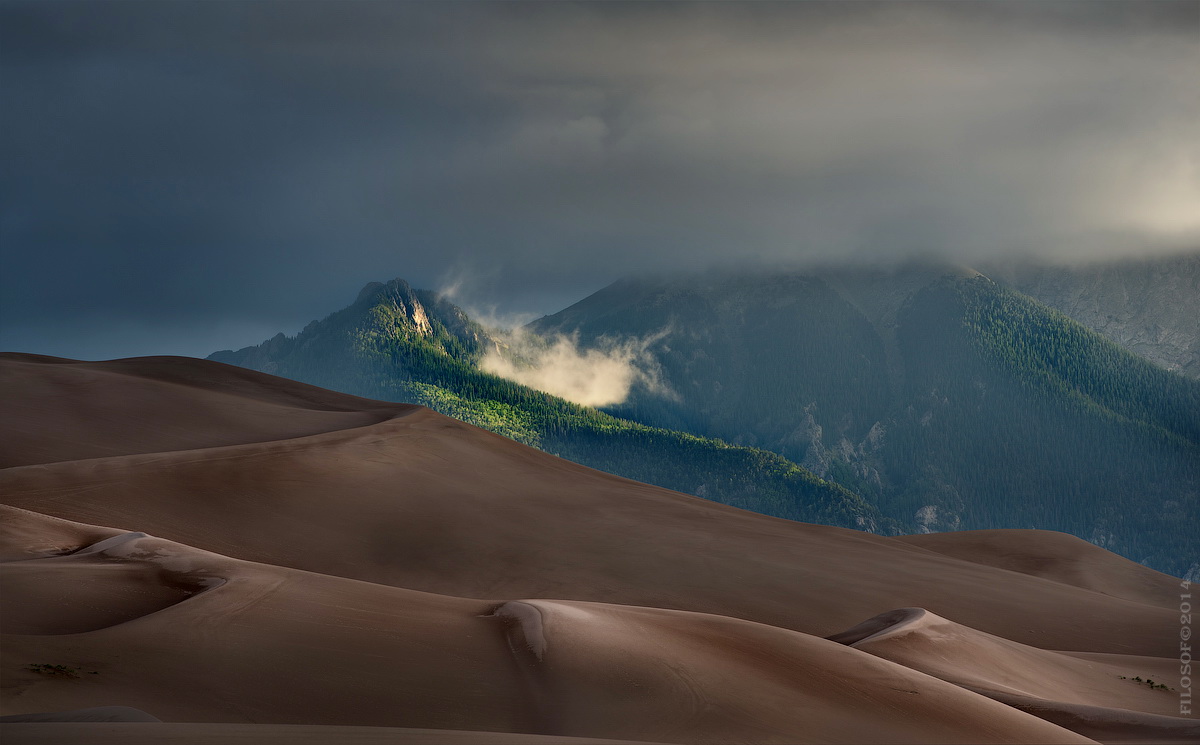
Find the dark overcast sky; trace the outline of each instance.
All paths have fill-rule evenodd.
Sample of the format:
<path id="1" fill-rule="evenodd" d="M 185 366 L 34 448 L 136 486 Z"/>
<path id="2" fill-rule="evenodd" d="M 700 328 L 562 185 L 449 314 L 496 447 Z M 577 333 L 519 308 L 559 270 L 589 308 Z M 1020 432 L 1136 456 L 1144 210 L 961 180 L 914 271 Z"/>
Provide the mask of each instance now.
<path id="1" fill-rule="evenodd" d="M 1200 1 L 737 3 L 186 2 L 1 2 L 0 349 L 92 358 L 161 353 L 202 354 L 257 342 L 346 305 L 364 283 L 399 276 L 422 288 L 457 288 L 464 304 L 505 314 L 553 312 L 628 272 L 684 265 L 840 258 L 875 261 L 928 252 L 971 260 L 1027 251 L 1071 258 L 1166 251 L 1200 246 Z"/>

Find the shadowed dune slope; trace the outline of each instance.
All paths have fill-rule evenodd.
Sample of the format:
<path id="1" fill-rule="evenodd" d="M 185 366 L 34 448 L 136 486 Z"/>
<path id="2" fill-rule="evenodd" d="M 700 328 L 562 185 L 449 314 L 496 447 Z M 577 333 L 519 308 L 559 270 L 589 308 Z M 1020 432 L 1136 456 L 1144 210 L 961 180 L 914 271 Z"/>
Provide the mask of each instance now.
<path id="1" fill-rule="evenodd" d="M 894 540 L 964 560 L 1043 578 L 1138 602 L 1169 607 L 1178 604 L 1178 592 L 1175 587 L 1162 581 L 1162 574 L 1074 536 L 1057 532 L 1037 530 L 975 530 L 898 536 Z"/>
<path id="2" fill-rule="evenodd" d="M 129 532 L 111 528 L 104 528 L 17 509 L 4 509 L 0 521 L 0 563 L 14 562 L 30 559 L 42 559 L 65 555 L 83 548 Z"/>
<path id="3" fill-rule="evenodd" d="M 370 424 L 414 408 L 404 405 L 373 402 L 217 363 L 177 357 L 139 358 L 106 362 L 77 362 L 63 359 L 6 353 L 0 355 L 0 427 L 0 467 L 276 440 Z"/>
<path id="4" fill-rule="evenodd" d="M 1034 715 L 1107 745 L 1193 745 L 1200 741 L 1200 723 L 1195 719 L 1151 714 L 1123 709 L 1073 704 L 1008 694 L 988 693 L 989 697 L 1023 711 Z"/>
<path id="5" fill-rule="evenodd" d="M 208 588 L 180 602 L 101 629 L 68 635 L 3 634 L 3 714 L 87 709 L 119 702 L 167 721 L 373 726 L 530 733 L 675 742 L 1069 743 L 1090 741 L 1038 718 L 918 672 L 823 639 L 741 620 L 679 611 L 541 600 L 499 602 L 460 599 L 235 560 L 139 533 L 114 536 L 77 555 L 118 565 L 149 565 L 163 571 L 164 581 L 201 580 Z M 92 578 L 108 595 L 97 594 L 96 603 L 129 604 L 121 585 L 142 581 L 124 572 Z M 37 667 L 52 664 L 73 672 L 48 674 Z M 64 561 L 46 557 L 17 564 Z"/>
<path id="6" fill-rule="evenodd" d="M 7 633 L 30 634 L 73 634 L 112 626 L 160 610 L 183 600 L 204 589 L 203 585 L 175 579 L 155 566 L 141 563 L 113 562 L 93 557 L 78 558 L 64 557 L 0 566 L 0 597 L 6 599 L 0 605 L 0 628 Z"/>
<path id="7" fill-rule="evenodd" d="M 544 597 L 680 609 L 730 616 L 823 636 L 893 607 L 920 606 L 978 629 L 1041 648 L 1156 656 L 1171 655 L 1179 621 L 1172 607 L 1136 602 L 1074 585 L 965 560 L 900 541 L 853 531 L 769 518 L 593 471 L 420 408 L 402 407 L 394 418 L 363 426 L 274 441 L 10 468 L 0 471 L 0 486 L 7 504 L 82 522 L 126 526 L 238 558 L 446 595 L 481 598 Z M 161 360 L 112 362 L 139 373 L 125 378 L 155 386 Z M 76 398 L 46 401 L 42 417 L 68 428 Z M 239 396 L 257 400 L 249 388 L 274 385 L 275 377 L 248 373 L 238 378 Z M 1152 572 L 1148 580 L 1165 597 L 1177 581 Z M 1059 561 L 1062 541 L 1044 540 L 1046 561 Z M 383 404 L 340 396 L 345 405 L 358 400 L 367 412 Z M 169 369 L 178 377 L 188 361 L 173 360 Z M 198 384 L 177 391 L 197 390 L 202 401 L 211 390 Z"/>
<path id="8" fill-rule="evenodd" d="M 888 741 L 923 742 L 1054 741 L 1064 733 L 1026 720 L 1012 720 L 1012 709 L 903 667 L 856 654 L 847 655 L 848 648 L 812 636 L 727 617 L 648 608 L 561 601 L 532 600 L 506 604 L 499 613 L 517 604 L 525 608 L 510 615 L 510 642 L 531 667 L 531 683 L 549 716 L 563 720 L 566 732 L 585 732 L 620 738 L 637 737 L 675 742 L 792 742 L 801 732 L 806 740 L 852 743 Z"/>
<path id="9" fill-rule="evenodd" d="M 54 712 L 117 704 L 136 708 L 166 721 L 294 723 L 391 726 L 508 731 L 537 731 L 496 620 L 487 617 L 496 603 L 459 599 L 244 562 L 150 536 L 141 536 L 89 555 L 89 562 L 161 570 L 163 583 L 192 582 L 210 588 L 153 612 L 137 614 L 124 587 L 142 578 L 119 572 L 94 574 L 94 602 L 120 608 L 133 619 L 87 632 L 67 635 L 3 634 L 3 713 Z M 57 664 L 76 671 L 74 676 L 30 667 Z M 69 558 L 30 559 L 0 568 L 64 561 Z M 14 603 L 37 602 L 48 590 L 34 598 L 5 598 Z"/>
<path id="10" fill-rule="evenodd" d="M 136 708 L 120 706 L 100 706 L 60 712 L 34 713 L 0 716 L 0 723 L 62 723 L 137 722 L 142 723 L 162 721 Z"/>

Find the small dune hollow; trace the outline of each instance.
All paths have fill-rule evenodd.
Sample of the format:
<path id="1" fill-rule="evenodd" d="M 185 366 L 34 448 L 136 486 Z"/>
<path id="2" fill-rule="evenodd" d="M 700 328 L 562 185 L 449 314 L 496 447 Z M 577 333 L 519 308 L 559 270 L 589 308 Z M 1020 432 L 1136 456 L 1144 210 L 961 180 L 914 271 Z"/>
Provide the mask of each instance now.
<path id="1" fill-rule="evenodd" d="M 26 635 L 58 635 L 90 632 L 128 622 L 172 606 L 223 582 L 217 578 L 171 571 L 157 562 L 112 555 L 105 552 L 117 546 L 129 546 L 146 535 L 139 533 L 130 533 L 108 539 L 61 556 L 0 563 L 0 625 L 7 633 Z"/>

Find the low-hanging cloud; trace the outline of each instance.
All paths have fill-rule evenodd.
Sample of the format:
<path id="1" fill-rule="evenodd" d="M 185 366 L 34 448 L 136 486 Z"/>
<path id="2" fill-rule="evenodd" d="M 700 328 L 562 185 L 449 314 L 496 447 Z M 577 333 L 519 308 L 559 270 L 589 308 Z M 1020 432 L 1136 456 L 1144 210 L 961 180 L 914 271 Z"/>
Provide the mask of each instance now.
<path id="1" fill-rule="evenodd" d="M 620 340 L 600 339 L 595 347 L 581 349 L 577 336 L 558 335 L 547 338 L 536 336 L 519 328 L 503 334 L 500 348 L 491 349 L 480 362 L 480 368 L 485 371 L 585 406 L 602 407 L 623 403 L 636 386 L 664 396 L 673 395 L 662 381 L 658 367 L 647 352 L 649 346 L 663 337 L 665 332 L 641 338 Z"/>
<path id="2" fill-rule="evenodd" d="M 0 62 L 5 83 L 0 182 L 0 346 L 33 347 L 49 333 L 63 352 L 98 338 L 78 324 L 80 316 L 163 322 L 145 338 L 207 353 L 194 329 L 280 318 L 292 329 L 339 306 L 367 281 L 400 277 L 427 288 L 458 262 L 476 267 L 483 279 L 468 289 L 475 305 L 550 314 L 625 274 L 732 262 L 894 262 L 918 253 L 971 263 L 1029 253 L 1069 260 L 1200 248 L 1199 17 L 1194 0 L 790 3 L 390 3 L 274 2 L 9 2 L 0 4 Z"/>

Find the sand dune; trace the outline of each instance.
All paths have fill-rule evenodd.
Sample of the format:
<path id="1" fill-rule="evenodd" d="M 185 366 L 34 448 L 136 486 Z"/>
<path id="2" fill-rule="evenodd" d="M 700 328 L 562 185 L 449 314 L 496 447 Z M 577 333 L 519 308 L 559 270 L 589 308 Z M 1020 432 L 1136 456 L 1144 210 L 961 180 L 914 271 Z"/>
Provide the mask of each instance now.
<path id="1" fill-rule="evenodd" d="M 727 617 L 648 608 L 562 601 L 529 600 L 519 603 L 524 609 L 509 616 L 519 641 L 527 644 L 530 685 L 548 721 L 570 734 L 586 733 L 618 738 L 640 737 L 670 742 L 796 742 L 798 737 L 827 742 L 1052 742 L 1071 737 L 1039 720 L 1014 719 L 1012 709 L 919 673 L 812 636 Z"/>
<path id="2" fill-rule="evenodd" d="M 213 588 L 123 623 L 74 635 L 4 635 L 4 714 L 71 710 L 116 703 L 140 709 L 166 721 L 344 724 L 509 731 L 529 731 L 526 706 L 512 678 L 513 660 L 495 620 L 488 617 L 495 603 L 446 597 L 244 562 L 149 536 L 119 545 L 113 553 L 95 555 L 116 566 L 139 566 L 210 584 Z M 93 576 L 97 601 L 131 610 L 121 585 L 130 583 L 128 572 Z M 79 670 L 75 677 L 43 673 L 29 665 L 62 665 Z M 63 559 L 36 559 L 0 566 L 1 570 Z"/>
<path id="3" fill-rule="evenodd" d="M 5 600 L 0 607 L 0 625 L 6 632 L 22 634 L 73 634 L 112 626 L 157 611 L 188 598 L 203 587 L 165 580 L 157 567 L 140 564 L 91 561 L 64 558 L 25 562 L 17 566 L 5 566 L 0 572 L 0 594 Z"/>
<path id="4" fill-rule="evenodd" d="M 1164 690 L 1154 690 L 1131 679 L 1149 674 L 1138 667 L 1137 657 L 1111 657 L 1107 660 L 1087 659 L 1028 646 L 959 624 L 919 608 L 905 608 L 880 615 L 830 639 L 974 690 L 1015 695 L 1082 705 L 1122 708 L 1169 716 L 1178 712 L 1178 696 Z"/>
<path id="5" fill-rule="evenodd" d="M 276 441 L 11 468 L 0 471 L 0 486 L 8 504 L 88 523 L 135 526 L 152 534 L 240 558 L 459 597 L 550 597 L 680 609 L 734 616 L 824 637 L 890 608 L 918 605 L 983 630 L 1043 648 L 1162 656 L 1170 653 L 1178 620 L 1173 610 L 960 559 L 879 536 L 764 517 L 583 468 L 422 408 L 376 424 Z M 1154 573 L 1163 594 L 1174 589 L 1174 579 Z M 1056 542 L 1047 541 L 1048 557 L 1062 550 Z M 43 417 L 53 420 L 57 409 L 48 405 Z"/>
<path id="6" fill-rule="evenodd" d="M 162 721 L 136 708 L 120 706 L 101 706 L 60 712 L 32 713 L 4 716 L 0 716 L 0 723 L 54 723 L 73 722 L 77 723 L 114 722 L 132 722 L 145 723 Z"/>
<path id="7" fill-rule="evenodd" d="M 1177 582 L 1078 541 L 1038 530 L 963 534 L 961 541 L 920 535 L 894 538 L 772 519 L 583 468 L 415 406 L 366 401 L 210 362 L 161 357 L 88 364 L 20 356 L 0 360 L 4 378 L 33 403 L 0 399 L 0 714 L 62 712 L 103 706 L 135 706 L 183 741 L 444 742 L 446 732 L 551 734 L 660 742 L 1088 742 L 1047 719 L 1114 742 L 1159 732 L 1180 736 L 1163 694 L 1120 678 L 1162 673 L 1178 649 Z M 136 735 L 154 724 L 91 725 L 81 743 Z M 2 724 L 32 743 L 69 724 Z M 312 725 L 306 731 L 254 730 L 249 725 Z"/>
<path id="8" fill-rule="evenodd" d="M 0 730 L 5 742 L 23 745 L 162 745 L 251 745 L 640 745 L 636 741 L 454 730 L 351 726 L 280 725 L 248 724 L 123 724 L 107 723 L 99 724 L 4 724 Z"/>
<path id="9" fill-rule="evenodd" d="M 1194 741 L 1200 734 L 1200 722 L 1179 717 L 1179 695 L 1174 690 L 1154 689 L 1134 678 L 1177 681 L 1179 659 L 1156 659 L 1134 656 L 1059 653 L 1027 646 L 958 624 L 919 608 L 905 608 L 878 615 L 830 639 L 922 672 L 1048 719 L 1066 724 L 1104 742 L 1146 741 Z"/>
<path id="10" fill-rule="evenodd" d="M 1200 741 L 1200 724 L 1194 719 L 1151 714 L 1119 708 L 1088 706 L 994 692 L 987 695 L 998 701 L 1108 745 L 1150 745 L 1193 744 Z"/>
<path id="11" fill-rule="evenodd" d="M 85 547 L 128 532 L 112 528 L 104 528 L 17 509 L 7 509 L 2 511 L 3 518 L 0 522 L 0 563 L 14 562 L 30 559 L 41 559 L 66 555 Z"/>
<path id="12" fill-rule="evenodd" d="M 372 402 L 289 381 L 284 385 L 264 384 L 262 374 L 186 358 L 151 358 L 135 364 L 124 361 L 89 363 L 28 355 L 0 354 L 0 438 L 6 443 L 0 451 L 0 467 L 275 440 L 365 425 L 395 416 L 413 407 Z"/>
<path id="13" fill-rule="evenodd" d="M 1172 607 L 1178 603 L 1177 589 L 1163 582 L 1160 573 L 1110 552 L 1074 536 L 1057 532 L 1033 530 L 976 530 L 900 536 L 896 540 L 956 558 L 1051 580 L 1137 602 Z"/>
<path id="14" fill-rule="evenodd" d="M 113 700 L 170 721 L 346 724 L 520 732 L 676 742 L 795 742 L 801 737 L 827 742 L 1087 742 L 1064 729 L 917 672 L 825 640 L 740 620 L 678 611 L 559 601 L 485 602 L 453 598 L 239 561 L 150 536 L 137 536 L 73 561 L 70 556 L 17 562 L 19 568 L 54 562 L 83 573 L 96 589 L 88 599 L 97 606 L 122 607 L 127 615 L 135 605 L 122 586 L 144 584 L 141 572 L 94 572 L 94 562 L 165 570 L 168 584 L 187 576 L 212 588 L 118 624 L 67 635 L 27 629 L 4 636 L 4 659 L 25 662 L 24 669 L 5 677 L 4 714 L 85 709 Z M 74 672 L 46 673 L 49 664 Z M 53 627 L 53 611 L 42 620 Z"/>

